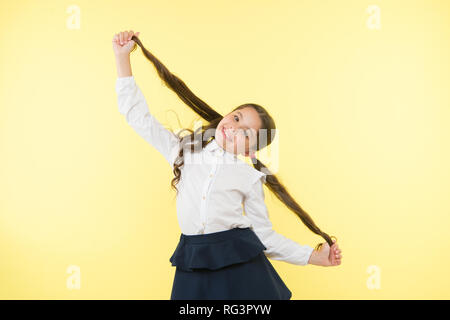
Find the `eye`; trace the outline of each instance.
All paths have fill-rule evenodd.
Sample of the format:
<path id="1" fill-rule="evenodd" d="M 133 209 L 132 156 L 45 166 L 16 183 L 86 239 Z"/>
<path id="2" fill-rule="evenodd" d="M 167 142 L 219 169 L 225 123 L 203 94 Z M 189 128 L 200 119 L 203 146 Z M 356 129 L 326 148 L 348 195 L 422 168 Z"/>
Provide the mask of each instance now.
<path id="1" fill-rule="evenodd" d="M 236 115 L 234 115 L 234 118 L 236 121 L 239 121 L 239 117 Z M 237 120 L 236 119 L 237 117 Z"/>

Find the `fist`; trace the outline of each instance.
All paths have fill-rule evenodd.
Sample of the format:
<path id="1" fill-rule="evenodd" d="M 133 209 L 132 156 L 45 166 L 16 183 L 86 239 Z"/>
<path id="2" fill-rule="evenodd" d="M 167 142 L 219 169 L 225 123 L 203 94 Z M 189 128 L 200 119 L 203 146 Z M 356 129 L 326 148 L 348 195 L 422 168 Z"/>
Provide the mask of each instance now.
<path id="1" fill-rule="evenodd" d="M 312 264 L 322 266 L 336 266 L 341 264 L 342 252 L 338 246 L 335 239 L 333 245 L 330 247 L 327 242 L 322 243 L 321 248 L 317 251 L 313 251 L 313 255 L 310 262 Z"/>
<path id="2" fill-rule="evenodd" d="M 138 36 L 140 32 L 135 33 L 131 30 L 129 31 L 125 31 L 115 34 L 112 40 L 113 50 L 115 55 L 119 55 L 128 54 L 132 51 L 133 51 L 136 45 L 135 41 L 131 39 L 133 35 L 137 37 Z"/>

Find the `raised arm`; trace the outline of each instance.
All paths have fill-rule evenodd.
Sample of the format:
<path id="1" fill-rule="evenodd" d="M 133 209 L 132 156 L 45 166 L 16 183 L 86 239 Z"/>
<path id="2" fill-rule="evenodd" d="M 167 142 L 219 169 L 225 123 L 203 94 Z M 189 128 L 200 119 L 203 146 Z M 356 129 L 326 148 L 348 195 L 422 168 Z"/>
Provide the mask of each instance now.
<path id="1" fill-rule="evenodd" d="M 130 61 L 130 56 L 131 55 L 128 54 L 124 55 L 120 55 L 116 56 L 116 63 L 117 75 L 120 79 L 120 77 L 125 77 L 132 76 L 131 64 Z"/>
<path id="2" fill-rule="evenodd" d="M 115 34 L 112 41 L 113 49 L 115 55 L 116 61 L 116 65 L 117 73 L 118 77 L 125 77 L 132 76 L 132 73 L 130 59 L 130 54 L 134 49 L 136 45 L 134 41 L 130 39 L 134 36 L 138 37 L 139 33 L 138 31 L 135 35 L 132 30 L 126 31 Z"/>
<path id="3" fill-rule="evenodd" d="M 132 49 L 132 40 L 126 43 L 127 36 L 122 40 L 123 46 L 120 45 L 120 36 L 116 35 L 113 41 L 113 45 L 116 58 L 116 62 L 118 78 L 116 80 L 116 89 L 119 112 L 124 115 L 127 122 L 140 136 L 159 151 L 173 168 L 173 163 L 179 151 L 180 145 L 178 137 L 172 132 L 163 126 L 150 112 L 145 98 L 142 92 L 135 82 L 135 78 L 132 74 L 130 60 L 130 53 Z"/>

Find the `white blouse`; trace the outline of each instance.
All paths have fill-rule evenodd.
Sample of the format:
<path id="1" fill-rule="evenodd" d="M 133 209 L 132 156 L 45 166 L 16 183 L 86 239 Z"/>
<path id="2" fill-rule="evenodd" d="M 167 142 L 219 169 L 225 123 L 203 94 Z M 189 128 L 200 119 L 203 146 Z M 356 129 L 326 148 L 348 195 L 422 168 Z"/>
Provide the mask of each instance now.
<path id="1" fill-rule="evenodd" d="M 274 231 L 265 202 L 263 186 L 266 174 L 257 170 L 234 154 L 223 149 L 213 139 L 202 151 L 192 153 L 187 150 L 184 151 L 184 164 L 181 168 L 181 179 L 176 186 L 179 191 L 177 198 L 177 216 L 181 232 L 186 235 L 204 234 L 228 230 L 236 227 L 243 228 L 250 227 L 268 250 L 263 251 L 268 258 L 279 260 L 298 265 L 307 265 L 311 254 L 314 249 L 310 246 L 300 244 Z M 139 135 L 160 152 L 173 168 L 173 163 L 179 152 L 180 142 L 174 133 L 166 128 L 150 113 L 145 97 L 135 81 L 134 76 L 116 78 L 116 84 L 119 112 L 124 115 L 127 122 Z"/>

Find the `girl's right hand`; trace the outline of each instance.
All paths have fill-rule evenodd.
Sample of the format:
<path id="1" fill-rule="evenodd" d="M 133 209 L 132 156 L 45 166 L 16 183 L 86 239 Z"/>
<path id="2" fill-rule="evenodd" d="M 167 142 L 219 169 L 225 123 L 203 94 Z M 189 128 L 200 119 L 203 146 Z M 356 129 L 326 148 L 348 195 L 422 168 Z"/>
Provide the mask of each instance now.
<path id="1" fill-rule="evenodd" d="M 128 54 L 133 50 L 136 45 L 135 41 L 131 39 L 134 34 L 137 38 L 140 32 L 136 32 L 136 35 L 131 29 L 130 31 L 126 31 L 115 34 L 112 41 L 114 54 L 117 56 L 120 55 L 124 55 Z"/>

